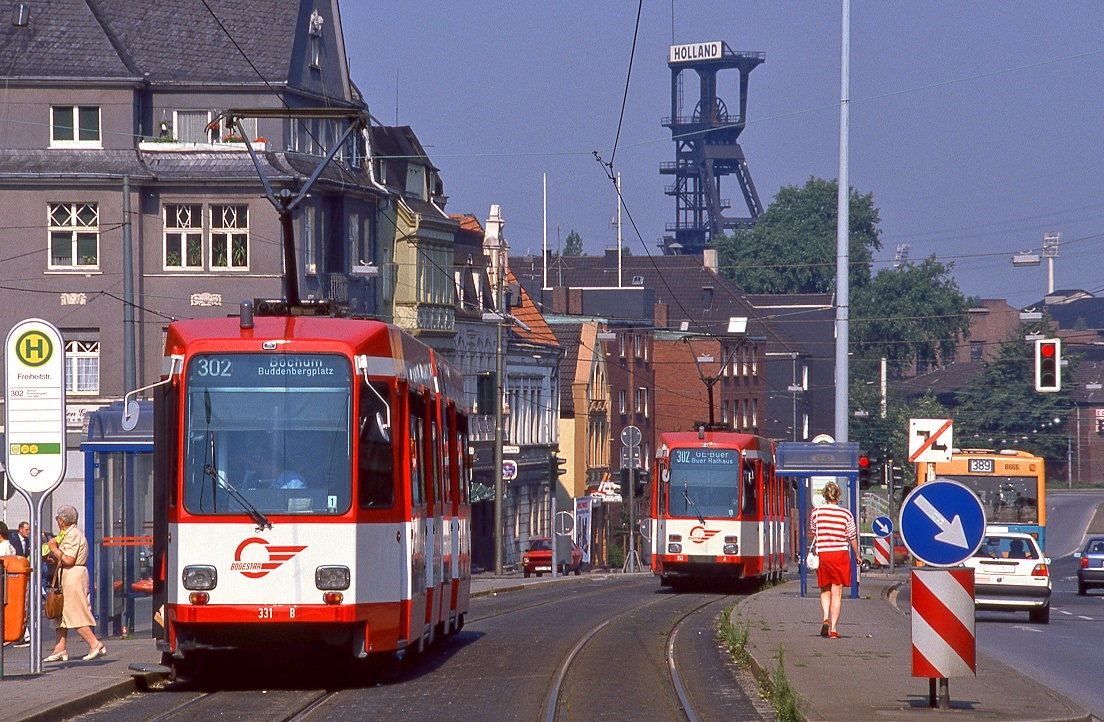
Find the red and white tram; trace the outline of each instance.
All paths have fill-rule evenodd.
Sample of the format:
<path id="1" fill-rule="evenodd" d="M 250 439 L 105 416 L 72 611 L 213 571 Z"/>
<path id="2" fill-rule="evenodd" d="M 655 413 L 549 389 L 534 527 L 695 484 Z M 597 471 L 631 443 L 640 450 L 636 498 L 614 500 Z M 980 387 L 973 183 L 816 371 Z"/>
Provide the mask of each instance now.
<path id="1" fill-rule="evenodd" d="M 784 490 L 780 477 L 776 477 L 773 444 L 768 439 L 750 434 L 704 429 L 697 432 L 662 433 L 651 497 L 652 569 L 664 585 L 699 579 L 727 580 L 780 578 L 785 568 Z"/>
<path id="2" fill-rule="evenodd" d="M 278 645 L 299 650 L 310 644 L 355 658 L 419 648 L 464 626 L 470 591 L 470 520 L 467 412 L 460 373 L 424 344 L 383 322 L 315 316 L 253 316 L 245 303 L 241 318 L 180 321 L 169 325 L 165 352 L 166 372 L 155 394 L 155 548 L 154 629 L 165 663 L 184 671 L 204 652 Z"/>

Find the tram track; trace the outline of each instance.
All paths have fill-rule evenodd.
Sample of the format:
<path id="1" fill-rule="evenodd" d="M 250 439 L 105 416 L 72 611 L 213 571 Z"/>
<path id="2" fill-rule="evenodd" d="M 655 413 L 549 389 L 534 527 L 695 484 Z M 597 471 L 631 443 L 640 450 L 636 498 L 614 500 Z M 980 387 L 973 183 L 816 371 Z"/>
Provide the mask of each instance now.
<path id="1" fill-rule="evenodd" d="M 468 617 L 465 622 L 465 626 L 484 621 L 499 618 L 507 614 L 520 613 L 552 604 L 562 603 L 566 601 L 575 601 L 590 598 L 605 593 L 604 589 L 592 589 L 584 593 L 572 594 L 562 594 L 531 604 L 514 607 L 478 617 Z M 603 580 L 608 577 L 599 577 Z"/>
<path id="2" fill-rule="evenodd" d="M 339 693 L 338 691 L 315 690 L 265 690 L 261 693 L 242 691 L 216 691 L 202 694 L 146 720 L 149 722 L 176 722 L 182 720 L 229 718 L 244 722 L 255 720 L 259 722 L 301 722 L 313 711 Z"/>
<path id="3" fill-rule="evenodd" d="M 560 703 L 564 690 L 564 685 L 572 665 L 590 641 L 616 621 L 652 606 L 671 600 L 681 600 L 681 595 L 673 595 L 664 598 L 645 601 L 632 606 L 605 620 L 594 627 L 581 637 L 565 658 L 558 669 L 544 703 L 542 719 L 546 722 L 557 722 L 560 718 Z M 710 598 L 681 613 L 668 634 L 664 646 L 664 660 L 668 673 L 668 681 L 678 701 L 679 706 L 688 722 L 699 722 L 703 719 L 696 709 L 691 697 L 678 674 L 675 652 L 675 644 L 678 634 L 688 620 L 703 609 L 724 600 Z"/>

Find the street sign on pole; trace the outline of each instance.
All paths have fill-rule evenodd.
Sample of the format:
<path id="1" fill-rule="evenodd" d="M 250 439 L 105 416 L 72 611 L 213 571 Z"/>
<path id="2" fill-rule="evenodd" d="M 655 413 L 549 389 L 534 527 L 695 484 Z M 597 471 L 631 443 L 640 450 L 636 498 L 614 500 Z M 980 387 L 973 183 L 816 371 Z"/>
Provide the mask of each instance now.
<path id="1" fill-rule="evenodd" d="M 502 478 L 506 481 L 511 481 L 517 478 L 518 470 L 518 465 L 516 460 L 506 459 L 502 461 Z"/>
<path id="2" fill-rule="evenodd" d="M 888 516 L 879 516 L 872 522 L 872 529 L 873 533 L 880 537 L 889 537 L 893 530 L 893 522 Z"/>
<path id="3" fill-rule="evenodd" d="M 909 419 L 909 449 L 908 456 L 911 463 L 923 463 L 946 462 L 950 461 L 953 444 L 953 419 Z"/>
<path id="4" fill-rule="evenodd" d="M 642 439 L 642 434 L 639 428 L 632 425 L 630 425 L 623 428 L 620 436 L 623 445 L 627 447 L 634 447 L 639 445 Z"/>
<path id="5" fill-rule="evenodd" d="M 11 482 L 28 493 L 45 493 L 59 485 L 65 474 L 65 406 L 64 345 L 60 333 L 51 323 L 38 319 L 29 319 L 16 324 L 7 335 L 5 359 L 6 380 L 5 427 L 6 431 L 5 468 Z"/>
<path id="6" fill-rule="evenodd" d="M 899 520 L 901 535 L 908 550 L 921 562 L 935 567 L 949 567 L 959 564 L 974 554 L 980 546 L 984 536 L 986 521 L 983 505 L 973 491 L 958 482 L 947 480 L 937 480 L 920 484 L 906 499 L 901 509 Z"/>

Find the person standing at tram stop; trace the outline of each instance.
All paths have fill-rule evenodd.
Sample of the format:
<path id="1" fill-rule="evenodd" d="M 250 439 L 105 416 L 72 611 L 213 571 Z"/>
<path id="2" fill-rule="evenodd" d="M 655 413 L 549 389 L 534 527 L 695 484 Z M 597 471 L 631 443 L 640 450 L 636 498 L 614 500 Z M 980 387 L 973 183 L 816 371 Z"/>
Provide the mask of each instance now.
<path id="1" fill-rule="evenodd" d="M 839 505 L 841 490 L 837 482 L 831 481 L 825 485 L 822 493 L 825 503 L 813 510 L 811 517 L 811 527 L 819 563 L 817 575 L 823 619 L 820 633 L 822 637 L 839 638 L 837 626 L 841 611 L 843 587 L 851 585 L 851 552 L 858 560 L 859 554 L 856 523 L 851 512 Z"/>
<path id="2" fill-rule="evenodd" d="M 57 510 L 56 520 L 60 531 L 59 538 L 51 538 L 48 543 L 50 556 L 54 558 L 61 569 L 61 586 L 64 603 L 62 617 L 53 621 L 56 631 L 56 643 L 52 654 L 44 658 L 46 662 L 68 661 L 67 634 L 69 629 L 75 629 L 89 646 L 90 652 L 82 658 L 87 662 L 106 655 L 106 648 L 92 631 L 95 621 L 91 611 L 89 592 L 89 576 L 86 566 L 88 551 L 88 540 L 76 525 L 78 514 L 74 506 L 64 505 Z"/>
<path id="3" fill-rule="evenodd" d="M 17 551 L 15 547 L 9 539 L 10 532 L 5 522 L 0 521 L 0 556 L 17 556 Z"/>

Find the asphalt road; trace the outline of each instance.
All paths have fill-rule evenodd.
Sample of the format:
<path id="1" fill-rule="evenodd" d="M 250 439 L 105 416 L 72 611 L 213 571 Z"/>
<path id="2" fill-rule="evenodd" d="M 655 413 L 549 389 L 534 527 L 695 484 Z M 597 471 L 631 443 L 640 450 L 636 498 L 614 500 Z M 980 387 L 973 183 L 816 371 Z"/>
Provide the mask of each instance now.
<path id="1" fill-rule="evenodd" d="M 1097 505 L 1104 501 L 1104 492 L 1052 492 L 1048 494 L 1047 555 L 1051 557 L 1052 593 L 1050 625 L 1030 624 L 1026 612 L 977 612 L 976 633 L 979 650 L 997 658 L 1071 698 L 1092 712 L 1095 717 L 1104 719 L 1104 690 L 1099 680 L 1104 644 L 1104 592 L 1095 589 L 1083 598 L 1076 594 L 1076 561 L 1070 555 L 1078 549 Z"/>
<path id="2" fill-rule="evenodd" d="M 732 664 L 716 639 L 716 617 L 737 599 L 726 591 L 673 592 L 650 576 L 596 575 L 472 600 L 465 630 L 411 661 L 394 682 L 384 683 L 377 677 L 344 677 L 326 666 L 307 663 L 292 653 L 283 659 L 238 659 L 215 672 L 204 685 L 136 695 L 78 718 L 87 722 L 128 722 L 196 719 L 295 720 L 406 719 L 414 715 L 443 720 L 560 720 L 685 719 L 681 699 L 687 699 L 698 720 L 763 720 L 774 715 L 755 694 L 750 677 Z M 672 656 L 684 697 L 677 695 L 670 670 Z"/>

